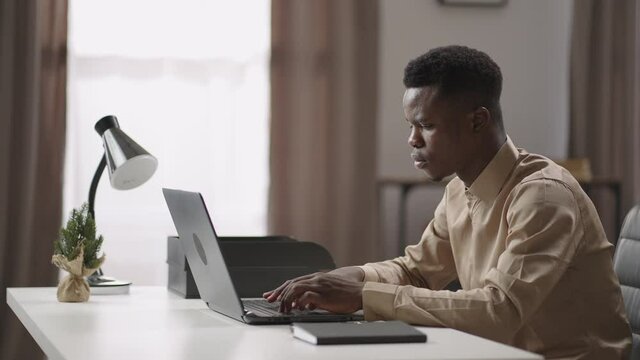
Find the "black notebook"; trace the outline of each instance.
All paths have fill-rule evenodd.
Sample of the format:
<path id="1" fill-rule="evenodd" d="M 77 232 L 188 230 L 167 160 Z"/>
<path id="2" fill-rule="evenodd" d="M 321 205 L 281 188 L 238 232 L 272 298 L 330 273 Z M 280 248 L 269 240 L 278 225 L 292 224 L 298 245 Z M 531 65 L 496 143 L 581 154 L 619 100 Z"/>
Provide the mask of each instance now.
<path id="1" fill-rule="evenodd" d="M 401 321 L 376 321 L 374 322 L 365 322 L 313 323 L 309 322 L 301 323 L 292 323 L 291 328 L 294 337 L 310 343 L 318 345 L 333 344 L 360 344 L 383 343 L 396 343 L 427 342 L 426 334 Z"/>

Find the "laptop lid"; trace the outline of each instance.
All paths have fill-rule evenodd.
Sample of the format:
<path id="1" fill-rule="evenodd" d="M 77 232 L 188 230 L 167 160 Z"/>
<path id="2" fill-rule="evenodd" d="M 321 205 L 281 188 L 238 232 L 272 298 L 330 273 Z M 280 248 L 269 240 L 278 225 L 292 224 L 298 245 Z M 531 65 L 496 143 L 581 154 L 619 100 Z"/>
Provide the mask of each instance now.
<path id="1" fill-rule="evenodd" d="M 218 238 L 203 199 L 200 193 L 169 189 L 163 188 L 163 193 L 180 238 L 180 243 L 187 259 L 202 299 L 206 302 L 209 308 L 237 320 L 252 324 L 287 323 L 294 321 L 357 321 L 363 319 L 362 310 L 352 314 L 335 314 L 322 310 L 304 312 L 292 311 L 292 314 L 275 314 L 271 316 L 258 316 L 252 312 L 246 312 L 239 298 L 220 248 Z"/>
<path id="2" fill-rule="evenodd" d="M 203 199 L 200 193 L 163 188 L 163 193 L 174 223 L 179 235 L 181 245 L 186 256 L 202 299 L 206 302 L 209 308 L 243 322 L 243 315 L 244 311 L 232 281 L 220 249 L 216 233 L 210 218 Z"/>

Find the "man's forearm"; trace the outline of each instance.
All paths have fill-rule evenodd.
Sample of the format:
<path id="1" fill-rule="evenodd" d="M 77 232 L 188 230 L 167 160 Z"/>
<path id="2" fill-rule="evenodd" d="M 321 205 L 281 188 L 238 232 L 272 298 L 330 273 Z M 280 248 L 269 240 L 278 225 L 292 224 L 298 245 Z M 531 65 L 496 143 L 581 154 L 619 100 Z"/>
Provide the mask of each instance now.
<path id="1" fill-rule="evenodd" d="M 349 266 L 347 267 L 343 267 L 332 270 L 330 273 L 335 275 L 340 276 L 346 279 L 354 281 L 361 282 L 364 280 L 365 273 L 360 267 L 354 266 Z"/>

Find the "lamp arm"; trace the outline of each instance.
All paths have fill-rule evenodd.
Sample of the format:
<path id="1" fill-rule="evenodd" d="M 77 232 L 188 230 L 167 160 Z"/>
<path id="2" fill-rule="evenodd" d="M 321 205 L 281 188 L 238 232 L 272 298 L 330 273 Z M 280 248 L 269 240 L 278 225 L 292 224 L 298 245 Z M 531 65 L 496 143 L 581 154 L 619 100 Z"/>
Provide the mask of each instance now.
<path id="1" fill-rule="evenodd" d="M 95 212 L 94 210 L 95 198 L 98 184 L 101 178 L 101 176 L 106 166 L 106 156 L 104 153 L 97 168 L 93 178 L 91 184 L 89 192 L 89 212 L 94 220 L 95 222 Z"/>

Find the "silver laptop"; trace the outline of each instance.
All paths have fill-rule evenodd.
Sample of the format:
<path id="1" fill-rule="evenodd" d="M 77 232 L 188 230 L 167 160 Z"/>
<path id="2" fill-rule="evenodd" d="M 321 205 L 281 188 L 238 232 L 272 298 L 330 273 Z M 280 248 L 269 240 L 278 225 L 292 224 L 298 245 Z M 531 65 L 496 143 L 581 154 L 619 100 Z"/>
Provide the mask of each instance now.
<path id="1" fill-rule="evenodd" d="M 215 230 L 203 199 L 200 193 L 169 189 L 163 188 L 163 193 L 174 223 L 179 235 L 180 241 L 201 297 L 210 309 L 237 320 L 250 324 L 269 324 L 313 321 L 318 322 L 358 321 L 363 319 L 361 311 L 351 314 L 336 314 L 321 310 L 293 310 L 287 314 L 279 312 L 279 302 L 270 303 L 261 298 L 239 299 L 223 257 Z"/>

